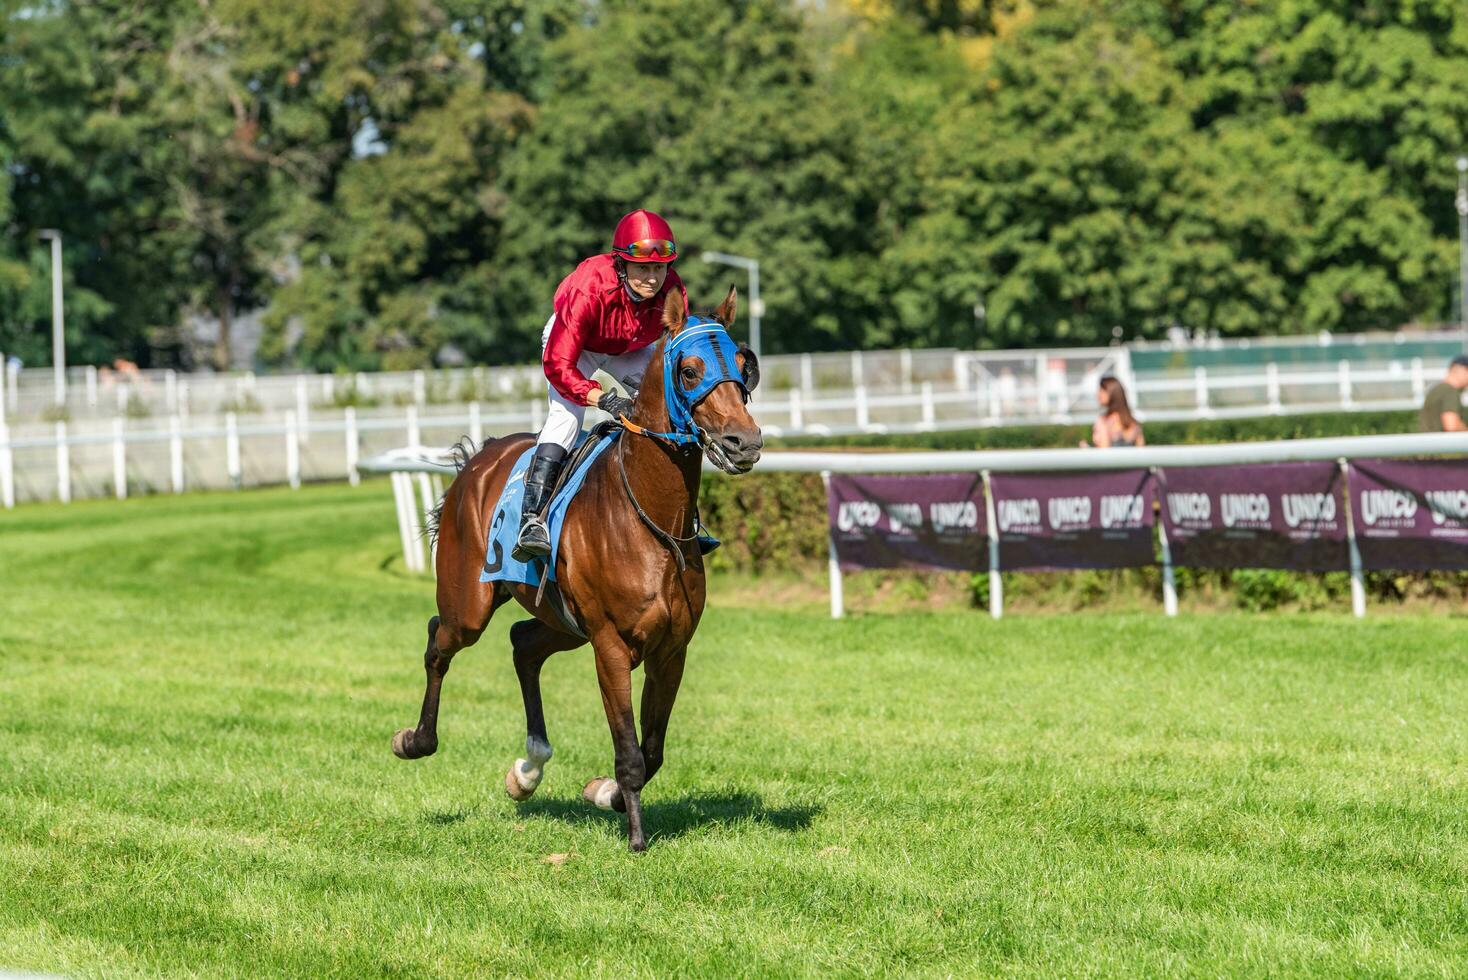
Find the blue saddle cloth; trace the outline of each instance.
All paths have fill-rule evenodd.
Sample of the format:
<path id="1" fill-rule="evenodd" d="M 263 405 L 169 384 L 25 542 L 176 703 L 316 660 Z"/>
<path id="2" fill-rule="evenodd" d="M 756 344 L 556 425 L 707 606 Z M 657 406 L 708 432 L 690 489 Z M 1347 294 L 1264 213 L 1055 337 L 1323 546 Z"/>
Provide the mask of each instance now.
<path id="1" fill-rule="evenodd" d="M 497 504 L 489 527 L 486 557 L 480 578 L 481 582 L 503 581 L 539 587 L 543 575 L 554 583 L 561 531 L 569 503 L 581 487 L 592 463 L 614 443 L 621 430 L 616 429 L 598 437 L 600 441 L 581 457 L 555 494 L 545 514 L 552 550 L 549 559 L 534 559 L 527 564 L 515 560 L 512 554 L 519 533 L 524 492 L 525 475 L 534 452 L 533 445 L 518 458 Z"/>

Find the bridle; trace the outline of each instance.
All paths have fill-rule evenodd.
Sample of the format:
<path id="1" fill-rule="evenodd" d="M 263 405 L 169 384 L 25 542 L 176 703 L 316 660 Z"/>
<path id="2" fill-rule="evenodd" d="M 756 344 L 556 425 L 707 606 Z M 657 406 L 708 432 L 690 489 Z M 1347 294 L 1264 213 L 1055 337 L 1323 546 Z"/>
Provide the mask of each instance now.
<path id="1" fill-rule="evenodd" d="M 700 316 L 690 316 L 683 330 L 665 344 L 663 352 L 663 395 L 670 421 L 670 431 L 661 432 L 648 429 L 623 416 L 616 421 L 630 433 L 665 442 L 681 452 L 697 446 L 721 469 L 732 471 L 732 465 L 725 453 L 695 421 L 692 414 L 699 403 L 721 384 L 731 382 L 738 386 L 747 404 L 749 392 L 737 363 L 738 348 L 718 319 Z M 629 501 L 644 525 L 674 552 L 680 573 L 686 569 L 683 546 L 697 539 L 702 519 L 695 505 L 693 533 L 683 538 L 659 527 L 644 511 L 633 490 L 625 468 L 625 440 L 619 440 L 617 459 L 622 484 Z M 704 374 L 692 389 L 685 390 L 677 381 L 678 369 L 683 359 L 691 355 L 699 356 L 704 364 Z"/>

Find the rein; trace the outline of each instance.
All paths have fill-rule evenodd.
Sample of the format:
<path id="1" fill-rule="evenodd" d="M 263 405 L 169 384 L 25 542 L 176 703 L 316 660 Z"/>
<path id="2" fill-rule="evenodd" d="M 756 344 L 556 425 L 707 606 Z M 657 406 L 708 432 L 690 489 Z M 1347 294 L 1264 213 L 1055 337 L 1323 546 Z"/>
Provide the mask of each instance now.
<path id="1" fill-rule="evenodd" d="M 696 317 L 689 320 L 683 331 L 666 344 L 663 352 L 664 400 L 671 424 L 671 431 L 661 432 L 648 429 L 633 422 L 624 415 L 617 420 L 629 433 L 665 442 L 682 450 L 692 446 L 710 449 L 709 437 L 693 420 L 692 411 L 703 398 L 720 384 L 730 380 L 739 385 L 747 400 L 748 392 L 736 361 L 738 349 L 718 320 Z M 680 537 L 662 529 L 649 517 L 636 498 L 625 468 L 625 441 L 618 441 L 618 466 L 624 491 L 642 523 L 660 540 L 674 552 L 680 573 L 687 569 L 683 546 L 696 539 L 702 522 L 695 503 L 693 533 L 686 537 Z M 698 353 L 705 365 L 704 375 L 693 389 L 686 391 L 675 383 L 676 369 L 682 358 L 679 348 L 686 348 L 685 353 Z"/>
<path id="2" fill-rule="evenodd" d="M 680 573 L 686 570 L 686 560 L 684 556 L 683 546 L 697 539 L 699 527 L 701 523 L 696 504 L 694 510 L 694 526 L 693 533 L 686 537 L 681 537 L 664 530 L 654 522 L 641 506 L 630 483 L 625 466 L 625 441 L 619 440 L 617 454 L 619 471 L 624 491 L 641 521 L 659 539 L 673 551 Z"/>

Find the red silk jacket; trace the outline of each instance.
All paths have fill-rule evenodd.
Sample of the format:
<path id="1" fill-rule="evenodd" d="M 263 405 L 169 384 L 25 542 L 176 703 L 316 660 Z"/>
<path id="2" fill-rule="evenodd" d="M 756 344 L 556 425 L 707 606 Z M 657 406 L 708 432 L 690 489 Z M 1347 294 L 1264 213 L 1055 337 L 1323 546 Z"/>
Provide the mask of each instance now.
<path id="1" fill-rule="evenodd" d="M 543 366 L 549 383 L 564 397 L 575 404 L 586 405 L 588 392 L 597 385 L 583 376 L 576 364 L 583 350 L 606 354 L 619 354 L 649 346 L 661 336 L 664 299 L 673 288 L 682 293 L 686 304 L 686 291 L 676 272 L 670 269 L 661 292 L 649 300 L 634 304 L 617 275 L 612 254 L 600 254 L 584 260 L 558 287 L 554 299 L 555 319 L 543 355 Z"/>

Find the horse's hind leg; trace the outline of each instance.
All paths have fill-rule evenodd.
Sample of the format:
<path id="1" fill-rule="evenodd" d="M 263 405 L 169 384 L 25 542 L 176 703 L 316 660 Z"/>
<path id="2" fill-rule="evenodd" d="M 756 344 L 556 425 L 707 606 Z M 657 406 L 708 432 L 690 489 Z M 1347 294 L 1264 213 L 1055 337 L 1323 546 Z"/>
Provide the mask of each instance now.
<path id="1" fill-rule="evenodd" d="M 436 729 L 442 681 L 456 653 L 476 642 L 494 612 L 509 596 L 496 587 L 485 612 L 484 622 L 471 629 L 448 624 L 435 614 L 428 623 L 428 640 L 424 658 L 426 677 L 426 687 L 417 727 L 399 730 L 392 739 L 392 749 L 397 758 L 414 759 L 435 754 L 438 742 Z"/>
<path id="2" fill-rule="evenodd" d="M 554 629 L 535 619 L 515 623 L 510 630 L 514 663 L 521 688 L 527 723 L 526 758 L 517 759 L 505 776 L 506 793 L 516 801 L 527 801 L 534 793 L 542 780 L 544 767 L 553 753 L 547 734 L 540 690 L 540 673 L 545 660 L 554 653 L 575 648 L 586 641 Z"/>

